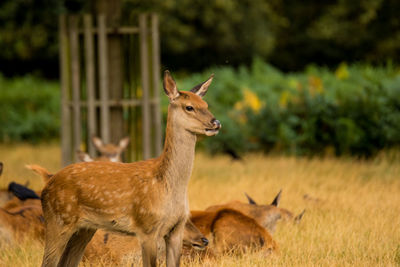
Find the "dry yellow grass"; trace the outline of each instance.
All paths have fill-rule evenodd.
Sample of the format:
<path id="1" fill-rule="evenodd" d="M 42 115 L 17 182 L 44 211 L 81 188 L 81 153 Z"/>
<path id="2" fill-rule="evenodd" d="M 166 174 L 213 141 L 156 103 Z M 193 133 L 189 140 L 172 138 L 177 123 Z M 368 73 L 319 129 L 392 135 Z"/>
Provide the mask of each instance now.
<path id="1" fill-rule="evenodd" d="M 281 248 L 280 254 L 265 258 L 257 253 L 253 253 L 238 257 L 225 256 L 201 263 L 194 261 L 184 261 L 183 266 L 400 266 L 400 159 L 384 156 L 371 161 L 359 161 L 352 159 L 311 159 L 273 156 L 247 155 L 244 162 L 232 162 L 229 158 L 221 156 L 212 157 L 198 152 L 189 189 L 190 204 L 192 209 L 203 209 L 210 205 L 229 201 L 235 199 L 245 201 L 243 191 L 249 194 L 260 203 L 269 203 L 282 187 L 283 191 L 281 206 L 297 213 L 305 208 L 307 211 L 300 225 L 280 224 L 274 236 Z M 59 169 L 59 148 L 55 145 L 46 145 L 34 146 L 26 145 L 2 146 L 0 148 L 0 159 L 5 165 L 5 171 L 0 182 L 0 186 L 4 186 L 10 181 L 24 182 L 29 180 L 33 188 L 40 189 L 42 181 L 29 171 L 24 169 L 24 165 L 30 163 L 40 164 L 52 171 Z M 8 248 L 0 251 L 0 266 L 39 266 L 41 259 L 42 245 L 28 240 L 18 248 Z M 304 193 L 321 201 L 316 202 L 303 199 Z M 97 266 L 107 266 L 105 263 Z"/>

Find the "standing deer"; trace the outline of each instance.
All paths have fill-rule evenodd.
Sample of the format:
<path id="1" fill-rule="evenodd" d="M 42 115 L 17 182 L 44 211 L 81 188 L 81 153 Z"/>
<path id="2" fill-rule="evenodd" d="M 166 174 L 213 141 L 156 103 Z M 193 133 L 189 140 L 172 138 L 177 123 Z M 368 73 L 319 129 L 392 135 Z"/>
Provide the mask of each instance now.
<path id="1" fill-rule="evenodd" d="M 80 150 L 77 151 L 78 157 L 81 161 L 85 162 L 98 161 L 104 161 L 121 162 L 121 155 L 124 150 L 125 150 L 129 143 L 130 139 L 129 137 L 122 138 L 117 145 L 111 143 L 109 144 L 104 144 L 102 140 L 99 137 L 93 136 L 92 141 L 95 146 L 100 153 L 100 157 L 94 158 L 93 158 L 88 154 Z"/>
<path id="2" fill-rule="evenodd" d="M 211 83 L 213 76 L 203 83 L 196 86 L 190 91 L 179 91 L 172 76 L 166 70 L 163 82 L 164 90 L 169 100 L 165 142 L 163 152 L 158 158 L 132 163 L 98 162 L 85 162 L 69 165 L 50 178 L 42 192 L 42 204 L 45 220 L 45 246 L 42 266 L 78 266 L 85 248 L 98 228 L 130 235 L 137 235 L 141 246 L 143 266 L 157 266 L 157 240 L 164 239 L 166 246 L 166 267 L 179 266 L 184 228 L 189 212 L 187 189 L 192 170 L 195 153 L 196 135 L 201 134 L 212 136 L 216 135 L 221 127 L 220 122 L 209 112 L 207 103 L 202 99 Z"/>

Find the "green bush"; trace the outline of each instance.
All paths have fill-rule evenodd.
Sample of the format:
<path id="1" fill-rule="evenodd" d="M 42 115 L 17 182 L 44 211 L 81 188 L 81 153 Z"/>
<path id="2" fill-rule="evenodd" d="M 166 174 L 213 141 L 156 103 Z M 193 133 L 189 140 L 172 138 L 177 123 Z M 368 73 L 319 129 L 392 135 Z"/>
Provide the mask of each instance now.
<path id="1" fill-rule="evenodd" d="M 24 141 L 35 142 L 47 140 L 53 138 L 58 137 L 60 125 L 60 107 L 59 87 L 57 82 L 51 82 L 28 76 L 20 78 L 6 79 L 0 76 L 0 142 L 17 141 Z"/>
<path id="2" fill-rule="evenodd" d="M 311 66 L 303 73 L 293 73 L 285 74 L 265 63 L 256 59 L 250 69 L 240 68 L 236 71 L 230 68 L 213 68 L 205 71 L 203 75 L 196 74 L 182 78 L 180 84 L 185 88 L 205 79 L 210 73 L 215 73 L 214 82 L 206 97 L 212 111 L 223 125 L 221 132 L 217 137 L 207 139 L 202 143 L 206 149 L 212 152 L 236 151 L 241 152 L 260 150 L 299 155 L 332 154 L 339 155 L 372 156 L 381 149 L 398 146 L 400 142 L 400 70 L 390 65 L 376 68 L 358 65 L 348 66 L 342 63 L 334 72 L 328 69 Z"/>
<path id="3" fill-rule="evenodd" d="M 372 156 L 382 149 L 400 147 L 400 69 L 391 65 L 376 67 L 342 64 L 335 70 L 311 66 L 301 73 L 284 73 L 259 60 L 255 59 L 250 68 L 213 67 L 203 73 L 198 73 L 187 76 L 176 76 L 180 90 L 187 90 L 208 78 L 211 73 L 215 73 L 215 78 L 211 87 L 205 98 L 212 112 L 223 123 L 220 134 L 212 138 L 205 138 L 199 145 L 212 153 L 261 151 L 282 153 L 296 155 L 351 155 L 367 157 Z M 59 87 L 57 83 L 45 81 L 29 76 L 8 81 L 0 76 L 0 141 L 26 141 L 35 142 L 58 137 L 60 124 Z M 168 101 L 166 97 L 162 97 L 162 110 L 165 119 Z"/>

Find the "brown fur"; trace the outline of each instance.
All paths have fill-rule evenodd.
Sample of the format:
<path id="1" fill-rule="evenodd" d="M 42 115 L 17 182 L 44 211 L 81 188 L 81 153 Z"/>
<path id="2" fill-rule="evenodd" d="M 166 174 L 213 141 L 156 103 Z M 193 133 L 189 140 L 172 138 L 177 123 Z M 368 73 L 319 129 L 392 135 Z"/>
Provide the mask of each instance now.
<path id="1" fill-rule="evenodd" d="M 251 218 L 236 210 L 230 209 L 221 209 L 216 211 L 191 211 L 191 219 L 196 226 L 211 242 L 210 247 L 212 253 L 243 252 L 252 249 L 265 251 L 266 254 L 278 250 L 278 246 L 268 231 L 257 223 L 253 218 Z"/>
<path id="2" fill-rule="evenodd" d="M 79 150 L 77 151 L 78 155 L 78 157 L 82 162 L 103 161 L 121 162 L 121 155 L 124 150 L 125 150 L 129 143 L 130 139 L 131 138 L 127 137 L 124 138 L 119 141 L 118 145 L 112 144 L 104 144 L 102 140 L 99 137 L 93 136 L 92 141 L 95 146 L 100 153 L 101 154 L 99 157 L 93 158 L 91 156 L 84 152 Z"/>
<path id="3" fill-rule="evenodd" d="M 97 230 L 102 229 L 137 236 L 142 248 L 143 266 L 156 266 L 158 241 L 164 238 L 166 245 L 166 263 L 168 267 L 179 265 L 184 227 L 188 214 L 187 188 L 192 169 L 196 139 L 196 134 L 215 135 L 221 126 L 207 109 L 207 105 L 196 92 L 204 92 L 210 83 L 210 79 L 193 92 L 179 92 L 172 78 L 167 71 L 164 77 L 164 88 L 170 100 L 166 131 L 166 138 L 163 153 L 157 158 L 139 162 L 129 163 L 99 162 L 87 162 L 70 165 L 55 174 L 48 182 L 42 192 L 42 205 L 46 224 L 45 251 L 42 266 L 77 266 L 87 245 Z M 194 110 L 187 110 L 190 105 Z"/>
<path id="4" fill-rule="evenodd" d="M 295 220 L 295 222 L 299 222 L 304 214 L 304 211 L 298 215 L 299 216 L 294 217 L 293 213 L 286 209 L 278 207 L 280 200 L 281 193 L 280 191 L 271 204 L 263 205 L 258 204 L 248 196 L 249 203 L 245 203 L 238 201 L 234 201 L 224 204 L 211 206 L 206 209 L 206 211 L 215 211 L 227 208 L 236 210 L 256 220 L 258 224 L 266 228 L 272 235 L 275 231 L 278 220 L 286 221 Z"/>
<path id="5" fill-rule="evenodd" d="M 10 242 L 14 242 L 18 241 L 27 236 L 32 236 L 36 239 L 43 240 L 44 232 L 44 219 L 42 215 L 42 210 L 40 205 L 31 205 L 33 206 L 16 207 L 9 210 L 0 209 L 0 244 Z"/>
<path id="6" fill-rule="evenodd" d="M 105 264 L 110 264 L 114 266 L 124 265 L 123 264 L 132 259 L 140 257 L 140 243 L 136 236 L 128 236 L 114 233 L 110 233 L 102 230 L 98 230 L 88 245 L 84 255 L 84 260 L 88 262 L 97 261 L 104 261 Z M 204 250 L 208 243 L 204 244 L 204 236 L 194 225 L 189 219 L 186 223 L 185 228 L 183 242 L 185 250 L 191 249 L 196 250 Z"/>

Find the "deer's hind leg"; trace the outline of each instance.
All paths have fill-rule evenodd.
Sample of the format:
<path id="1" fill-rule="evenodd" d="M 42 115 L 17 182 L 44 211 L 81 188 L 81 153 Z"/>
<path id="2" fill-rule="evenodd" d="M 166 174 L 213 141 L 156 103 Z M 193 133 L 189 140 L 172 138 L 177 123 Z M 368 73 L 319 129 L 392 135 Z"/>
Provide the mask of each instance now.
<path id="1" fill-rule="evenodd" d="M 143 266 L 146 267 L 153 267 L 157 266 L 157 254 L 158 250 L 157 245 L 157 238 L 154 237 L 152 238 L 147 237 L 146 240 L 141 241 L 142 252 L 142 256 Z"/>
<path id="2" fill-rule="evenodd" d="M 55 224 L 47 224 L 45 232 L 45 246 L 42 267 L 54 267 L 58 266 L 58 264 L 61 258 L 69 240 L 73 234 L 74 230 L 70 228 L 66 228 Z"/>
<path id="3" fill-rule="evenodd" d="M 82 228 L 77 231 L 71 236 L 63 253 L 60 261 L 59 266 L 72 267 L 78 266 L 87 245 L 90 241 L 95 233 L 97 229 L 92 229 Z"/>

